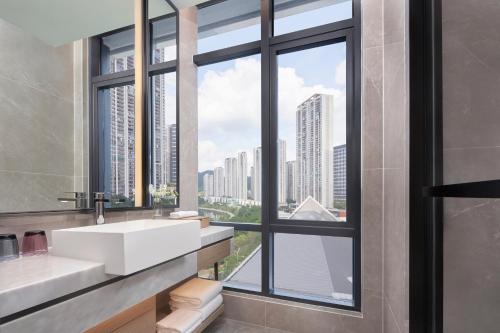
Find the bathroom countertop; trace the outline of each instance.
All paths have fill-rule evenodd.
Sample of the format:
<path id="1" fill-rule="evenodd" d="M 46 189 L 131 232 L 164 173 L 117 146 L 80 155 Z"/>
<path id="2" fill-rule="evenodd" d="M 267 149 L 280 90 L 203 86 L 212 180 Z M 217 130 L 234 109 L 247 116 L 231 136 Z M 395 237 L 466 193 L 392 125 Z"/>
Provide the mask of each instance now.
<path id="1" fill-rule="evenodd" d="M 232 227 L 213 226 L 209 226 L 209 227 L 201 229 L 201 246 L 203 247 L 217 242 L 225 239 L 233 237 L 234 233 L 234 228 Z"/>
<path id="2" fill-rule="evenodd" d="M 40 304 L 51 301 L 64 296 L 98 284 L 117 277 L 117 276 L 104 273 L 104 264 L 100 263 L 79 260 L 63 257 L 54 256 L 49 253 L 48 255 L 24 257 L 15 260 L 0 262 L 0 319 Z M 231 227 L 211 226 L 200 230 L 201 246 L 204 247 L 222 240 L 232 237 L 235 230 Z"/>

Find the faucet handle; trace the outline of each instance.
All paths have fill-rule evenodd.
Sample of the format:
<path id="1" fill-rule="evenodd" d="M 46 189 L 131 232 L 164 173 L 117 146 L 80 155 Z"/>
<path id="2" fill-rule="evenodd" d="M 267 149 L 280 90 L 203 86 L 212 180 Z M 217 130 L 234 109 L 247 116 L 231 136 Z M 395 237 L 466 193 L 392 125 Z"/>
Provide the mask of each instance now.
<path id="1" fill-rule="evenodd" d="M 85 198 L 87 197 L 87 193 L 86 192 L 70 191 L 68 192 L 64 192 L 62 193 L 69 194 L 74 194 L 75 198 Z"/>
<path id="2" fill-rule="evenodd" d="M 94 192 L 94 202 L 110 202 L 108 201 L 110 200 L 105 198 L 105 193 L 103 192 Z"/>

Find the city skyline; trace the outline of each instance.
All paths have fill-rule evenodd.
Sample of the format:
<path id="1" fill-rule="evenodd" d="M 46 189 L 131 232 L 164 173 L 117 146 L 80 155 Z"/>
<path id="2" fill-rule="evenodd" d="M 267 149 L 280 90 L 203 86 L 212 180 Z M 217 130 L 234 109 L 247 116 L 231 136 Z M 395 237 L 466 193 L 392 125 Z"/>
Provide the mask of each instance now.
<path id="1" fill-rule="evenodd" d="M 330 209 L 334 208 L 335 202 L 346 202 L 346 144 L 333 146 L 333 133 L 332 117 L 334 106 L 334 96 L 325 94 L 314 94 L 296 107 L 296 149 L 295 160 L 287 160 L 287 141 L 280 138 L 277 141 L 277 197 L 279 206 L 284 207 L 293 202 L 299 204 L 309 197 L 316 199 L 323 207 Z M 203 194 L 205 199 L 219 202 L 223 198 L 237 199 L 243 203 L 259 204 L 261 200 L 261 186 L 262 154 L 261 147 L 254 147 L 250 167 L 246 151 L 241 151 L 234 155 L 225 157 L 223 166 L 219 166 L 212 170 L 205 170 L 203 176 Z M 223 189 L 216 192 L 214 188 Z"/>

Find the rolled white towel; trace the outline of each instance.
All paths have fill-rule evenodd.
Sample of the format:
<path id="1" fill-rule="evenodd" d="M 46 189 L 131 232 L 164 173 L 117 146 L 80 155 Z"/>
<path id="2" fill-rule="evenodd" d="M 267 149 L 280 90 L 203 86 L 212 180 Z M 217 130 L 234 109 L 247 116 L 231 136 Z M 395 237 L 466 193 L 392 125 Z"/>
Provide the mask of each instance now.
<path id="1" fill-rule="evenodd" d="M 194 307 L 200 308 L 204 306 L 222 292 L 222 283 L 217 281 L 205 280 L 207 279 L 194 278 L 174 290 L 170 293 L 170 297 L 171 301 L 179 304 L 185 304 Z"/>
<path id="2" fill-rule="evenodd" d="M 201 324 L 202 320 L 202 316 L 200 312 L 184 309 L 178 309 L 170 314 L 166 317 L 157 323 L 157 333 L 191 333 Z"/>
<path id="3" fill-rule="evenodd" d="M 192 307 L 193 306 L 185 303 L 179 303 L 174 301 L 170 301 L 170 306 L 172 310 L 185 309 L 200 312 L 202 316 L 202 320 L 205 320 L 221 306 L 223 302 L 223 297 L 219 294 L 213 299 L 204 306 L 200 308 Z"/>
<path id="4" fill-rule="evenodd" d="M 199 216 L 197 211 L 175 211 L 177 212 L 172 212 L 170 213 L 170 217 L 177 218 L 183 218 Z"/>

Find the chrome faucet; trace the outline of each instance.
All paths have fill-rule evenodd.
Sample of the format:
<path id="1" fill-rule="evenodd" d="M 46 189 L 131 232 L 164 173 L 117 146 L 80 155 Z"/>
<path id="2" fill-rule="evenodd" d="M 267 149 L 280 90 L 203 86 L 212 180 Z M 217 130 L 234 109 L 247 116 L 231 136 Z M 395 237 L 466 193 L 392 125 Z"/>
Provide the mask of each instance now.
<path id="1" fill-rule="evenodd" d="M 95 213 L 95 216 L 96 224 L 104 224 L 104 216 L 105 208 L 104 206 L 105 202 L 109 202 L 109 200 L 105 198 L 105 194 L 102 192 L 94 192 Z"/>
<path id="2" fill-rule="evenodd" d="M 75 204 L 75 208 L 78 209 L 82 209 L 87 208 L 87 193 L 85 192 L 63 192 L 66 194 L 72 194 L 75 196 L 72 198 L 57 198 L 58 201 L 63 202 L 74 202 Z"/>

